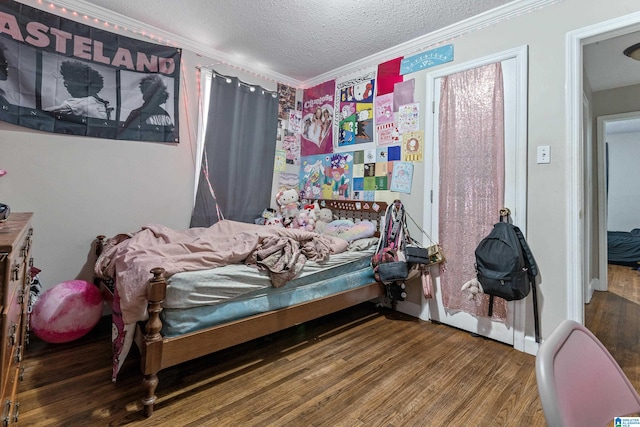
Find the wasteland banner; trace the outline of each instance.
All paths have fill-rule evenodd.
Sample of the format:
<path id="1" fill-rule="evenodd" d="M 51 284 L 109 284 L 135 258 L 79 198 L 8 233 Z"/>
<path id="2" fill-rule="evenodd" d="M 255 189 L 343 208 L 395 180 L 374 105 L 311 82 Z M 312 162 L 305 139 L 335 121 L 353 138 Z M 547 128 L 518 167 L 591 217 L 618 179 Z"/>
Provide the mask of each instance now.
<path id="1" fill-rule="evenodd" d="M 144 42 L 75 22 L 13 1 L 3 0 L 0 5 L 0 120 L 25 127 L 51 132 L 105 138 L 165 142 L 178 142 L 178 102 L 180 75 L 180 49 Z"/>

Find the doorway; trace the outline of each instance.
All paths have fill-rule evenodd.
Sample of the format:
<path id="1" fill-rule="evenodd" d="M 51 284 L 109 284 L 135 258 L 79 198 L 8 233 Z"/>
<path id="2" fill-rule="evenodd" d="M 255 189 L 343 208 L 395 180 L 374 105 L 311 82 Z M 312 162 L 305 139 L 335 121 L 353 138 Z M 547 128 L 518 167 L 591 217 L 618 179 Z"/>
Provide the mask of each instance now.
<path id="1" fill-rule="evenodd" d="M 640 111 L 624 113 L 597 117 L 597 156 L 603 160 L 599 166 L 599 175 L 604 178 L 598 181 L 599 218 L 599 226 L 601 246 L 601 268 L 609 270 L 607 264 L 624 264 L 630 263 L 635 267 L 639 267 L 633 263 L 638 261 L 633 256 L 638 252 L 629 248 L 616 246 L 609 248 L 609 232 L 629 232 L 633 229 L 640 228 L 637 214 L 640 210 L 640 191 L 634 184 L 640 181 L 640 171 L 637 167 L 637 160 L 640 154 Z M 609 275 L 603 273 L 598 290 L 608 291 Z"/>
<path id="2" fill-rule="evenodd" d="M 568 33 L 567 38 L 567 111 L 567 124 L 573 161 L 570 166 L 569 234 L 568 257 L 570 267 L 567 274 L 568 317 L 584 324 L 586 295 L 590 292 L 591 275 L 596 275 L 598 284 L 593 288 L 598 289 L 606 288 L 607 273 L 606 226 L 600 207 L 605 203 L 603 193 L 599 191 L 595 204 L 587 202 L 591 196 L 591 189 L 585 179 L 585 175 L 591 173 L 597 176 L 599 187 L 604 179 L 604 159 L 599 155 L 594 165 L 589 163 L 585 152 L 594 148 L 585 144 L 584 131 L 586 127 L 592 127 L 593 120 L 585 117 L 584 97 L 586 88 L 583 78 L 585 70 L 583 48 L 588 45 L 629 33 L 640 31 L 640 13 L 635 13 Z M 590 248 L 590 254 L 585 256 L 584 247 Z M 609 68 L 614 64 L 608 63 Z"/>
<path id="3" fill-rule="evenodd" d="M 431 236 L 438 240 L 438 212 L 439 166 L 437 161 L 438 153 L 438 114 L 440 79 L 450 75 L 495 63 L 502 63 L 504 83 L 505 111 L 505 165 L 505 203 L 511 210 L 514 223 L 526 227 L 526 179 L 527 55 L 527 46 L 518 48 L 427 74 L 427 105 L 433 105 L 432 112 L 427 118 L 427 128 L 433 130 L 425 135 L 425 149 L 431 152 L 431 173 L 425 173 L 425 191 L 432 195 L 425 197 L 423 223 Z M 509 303 L 507 322 L 498 322 L 486 317 L 476 317 L 461 311 L 449 313 L 443 307 L 437 278 L 435 298 L 429 301 L 423 301 L 422 309 L 419 317 L 426 320 L 431 319 L 468 331 L 513 345 L 516 349 L 524 351 L 524 312 L 521 301 Z"/>

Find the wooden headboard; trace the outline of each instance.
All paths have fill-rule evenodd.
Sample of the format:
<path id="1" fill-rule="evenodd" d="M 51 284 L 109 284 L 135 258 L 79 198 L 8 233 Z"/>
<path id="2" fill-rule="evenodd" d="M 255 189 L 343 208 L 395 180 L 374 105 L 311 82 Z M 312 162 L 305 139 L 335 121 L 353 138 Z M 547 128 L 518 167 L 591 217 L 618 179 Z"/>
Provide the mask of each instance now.
<path id="1" fill-rule="evenodd" d="M 379 236 L 381 224 L 387 207 L 387 202 L 371 201 L 321 199 L 318 202 L 321 208 L 329 208 L 332 212 L 334 219 L 349 219 L 355 222 L 363 220 L 368 220 L 376 225 L 376 237 Z"/>

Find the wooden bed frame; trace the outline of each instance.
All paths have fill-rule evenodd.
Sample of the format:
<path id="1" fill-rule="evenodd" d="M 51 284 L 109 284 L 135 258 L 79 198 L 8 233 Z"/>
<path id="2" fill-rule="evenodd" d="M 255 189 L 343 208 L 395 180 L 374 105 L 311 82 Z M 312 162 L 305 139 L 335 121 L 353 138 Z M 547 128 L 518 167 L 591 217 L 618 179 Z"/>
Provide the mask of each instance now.
<path id="1" fill-rule="evenodd" d="M 152 277 L 148 285 L 148 308 L 149 318 L 146 322 L 138 324 L 134 340 L 140 349 L 143 393 L 142 402 L 145 416 L 150 417 L 153 413 L 156 397 L 155 392 L 158 385 L 158 372 L 163 369 L 303 323 L 376 298 L 384 295 L 383 286 L 377 282 L 315 300 L 256 315 L 171 338 L 166 338 L 161 335 L 162 323 L 160 317 L 166 295 L 167 282 L 164 276 L 164 268 L 158 267 L 151 270 Z M 383 202 L 349 201 L 337 200 L 321 200 L 320 205 L 332 210 L 334 217 L 339 219 L 368 220 L 375 223 L 378 235 L 387 204 Z M 102 281 L 97 280 L 105 301 L 112 307 L 113 293 Z M 96 251 L 99 255 L 106 236 L 98 236 Z"/>

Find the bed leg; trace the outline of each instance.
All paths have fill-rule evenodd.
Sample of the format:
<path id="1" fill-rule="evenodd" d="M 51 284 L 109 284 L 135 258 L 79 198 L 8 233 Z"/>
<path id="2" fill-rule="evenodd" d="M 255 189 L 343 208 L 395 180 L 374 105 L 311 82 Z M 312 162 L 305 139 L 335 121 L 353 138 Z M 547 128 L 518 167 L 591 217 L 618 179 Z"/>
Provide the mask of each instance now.
<path id="1" fill-rule="evenodd" d="M 155 391 L 157 387 L 158 383 L 158 378 L 156 374 L 150 374 L 144 376 L 142 383 L 144 394 L 142 400 L 144 416 L 149 417 L 153 414 L 154 404 L 157 398 Z"/>
<path id="2" fill-rule="evenodd" d="M 143 395 L 142 402 L 144 409 L 144 414 L 147 418 L 153 414 L 154 404 L 157 398 L 155 393 L 158 383 L 158 378 L 157 374 L 161 368 L 162 358 L 162 337 L 160 333 L 162 326 L 160 315 L 162 311 L 162 303 L 166 296 L 166 290 L 167 284 L 164 276 L 165 270 L 162 268 L 155 268 L 150 271 L 153 275 L 149 282 L 148 295 L 148 308 L 149 318 L 146 324 L 143 345 L 143 354 L 141 358 L 141 366 L 144 377 L 142 382 L 143 390 Z"/>

